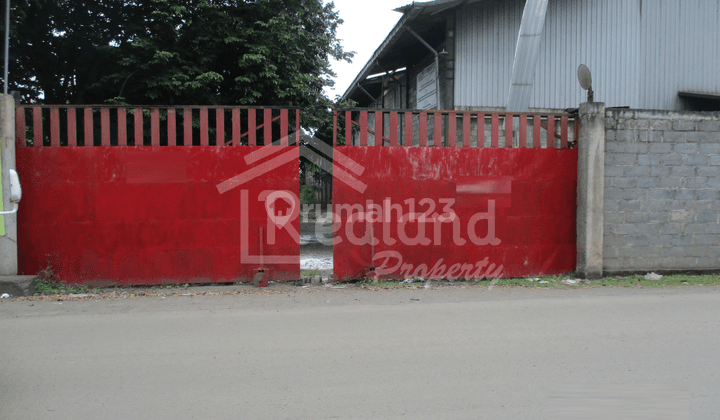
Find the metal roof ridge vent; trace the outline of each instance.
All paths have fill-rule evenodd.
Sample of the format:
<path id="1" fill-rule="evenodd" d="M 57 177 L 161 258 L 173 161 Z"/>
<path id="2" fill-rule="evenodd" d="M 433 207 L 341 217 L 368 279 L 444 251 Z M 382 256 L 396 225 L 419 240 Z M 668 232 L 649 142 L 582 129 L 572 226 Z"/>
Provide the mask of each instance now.
<path id="1" fill-rule="evenodd" d="M 513 64 L 511 82 L 506 103 L 506 110 L 510 112 L 523 112 L 528 110 L 539 52 L 539 48 L 544 27 L 548 4 L 548 0 L 527 0 L 523 13 Z"/>

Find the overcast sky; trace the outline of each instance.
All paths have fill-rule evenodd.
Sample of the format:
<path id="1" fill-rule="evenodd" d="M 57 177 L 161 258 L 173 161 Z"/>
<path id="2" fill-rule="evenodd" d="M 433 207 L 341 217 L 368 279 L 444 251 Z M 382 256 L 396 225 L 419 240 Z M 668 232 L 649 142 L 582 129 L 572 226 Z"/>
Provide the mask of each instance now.
<path id="1" fill-rule="evenodd" d="M 342 95 L 401 17 L 401 13 L 393 11 L 393 9 L 412 3 L 412 0 L 334 0 L 335 7 L 344 23 L 339 27 L 337 36 L 341 41 L 345 51 L 352 51 L 357 52 L 351 65 L 345 62 L 334 62 L 332 67 L 337 76 L 334 88 L 326 90 L 330 99 L 334 99 L 336 95 Z"/>

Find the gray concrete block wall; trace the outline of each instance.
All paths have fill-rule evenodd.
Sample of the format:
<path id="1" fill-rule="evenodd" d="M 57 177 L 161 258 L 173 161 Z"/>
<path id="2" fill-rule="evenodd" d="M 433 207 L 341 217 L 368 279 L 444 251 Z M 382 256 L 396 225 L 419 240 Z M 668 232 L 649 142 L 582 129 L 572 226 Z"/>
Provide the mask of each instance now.
<path id="1" fill-rule="evenodd" d="M 606 112 L 605 149 L 604 227 L 603 268 L 605 272 L 685 270 L 720 270 L 720 113 L 675 112 L 610 109 Z"/>

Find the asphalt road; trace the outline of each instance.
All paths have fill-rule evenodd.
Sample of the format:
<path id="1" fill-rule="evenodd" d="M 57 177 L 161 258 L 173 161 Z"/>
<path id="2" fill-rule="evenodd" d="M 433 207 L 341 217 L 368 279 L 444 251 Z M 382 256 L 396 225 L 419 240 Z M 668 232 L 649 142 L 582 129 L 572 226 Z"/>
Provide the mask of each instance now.
<path id="1" fill-rule="evenodd" d="M 308 289 L 264 296 L 227 296 L 148 298 L 76 302 L 0 302 L 0 418 L 5 419 L 405 419 L 542 419 L 547 418 L 720 419 L 720 287 L 673 289 L 603 289 L 539 290 L 488 288 L 380 291 Z M 598 417 L 603 413 L 615 413 L 613 417 Z"/>

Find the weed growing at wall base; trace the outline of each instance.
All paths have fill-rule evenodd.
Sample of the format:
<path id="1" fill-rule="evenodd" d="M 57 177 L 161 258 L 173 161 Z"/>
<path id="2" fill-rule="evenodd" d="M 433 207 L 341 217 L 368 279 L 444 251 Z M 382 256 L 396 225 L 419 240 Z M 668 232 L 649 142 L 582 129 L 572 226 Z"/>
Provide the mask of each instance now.
<path id="1" fill-rule="evenodd" d="M 46 268 L 42 270 L 38 273 L 39 278 L 36 282 L 34 293 L 34 295 L 56 295 L 82 293 L 87 293 L 89 289 L 86 285 L 72 284 L 67 284 L 62 282 L 55 272 L 49 257 L 47 257 Z"/>

